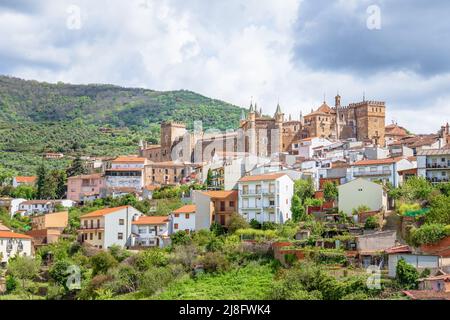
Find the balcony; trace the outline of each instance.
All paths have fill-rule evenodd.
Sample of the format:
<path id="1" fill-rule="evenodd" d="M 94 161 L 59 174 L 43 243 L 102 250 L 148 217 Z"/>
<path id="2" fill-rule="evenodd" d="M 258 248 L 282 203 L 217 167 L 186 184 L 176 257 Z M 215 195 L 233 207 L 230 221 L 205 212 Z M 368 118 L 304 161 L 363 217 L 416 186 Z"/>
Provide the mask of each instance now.
<path id="1" fill-rule="evenodd" d="M 356 177 L 376 176 L 387 176 L 392 174 L 392 170 L 378 170 L 376 171 L 357 171 L 353 173 L 353 176 Z"/>
<path id="2" fill-rule="evenodd" d="M 430 177 L 425 178 L 430 182 L 434 184 L 441 183 L 445 183 L 450 182 L 450 179 L 448 177 L 446 178 Z"/>
<path id="3" fill-rule="evenodd" d="M 427 163 L 426 166 L 427 169 L 450 169 L 450 165 L 449 164 L 441 163 L 437 164 L 439 163 Z"/>
<path id="4" fill-rule="evenodd" d="M 96 225 L 81 225 L 78 230 L 81 231 L 91 231 L 100 230 L 104 230 L 104 226 L 103 225 L 99 225 L 95 224 Z"/>

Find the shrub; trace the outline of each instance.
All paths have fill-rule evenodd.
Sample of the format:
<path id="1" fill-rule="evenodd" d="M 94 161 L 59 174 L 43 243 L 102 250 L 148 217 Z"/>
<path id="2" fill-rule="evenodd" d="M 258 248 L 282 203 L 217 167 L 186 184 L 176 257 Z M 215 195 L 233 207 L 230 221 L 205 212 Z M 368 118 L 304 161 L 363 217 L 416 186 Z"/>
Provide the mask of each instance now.
<path id="1" fill-rule="evenodd" d="M 190 243 L 191 241 L 191 239 L 189 235 L 184 231 L 178 231 L 178 232 L 171 234 L 170 237 L 171 241 L 173 245 L 185 245 Z"/>
<path id="2" fill-rule="evenodd" d="M 109 269 L 117 265 L 117 260 L 108 252 L 101 252 L 91 258 L 91 263 L 93 271 L 92 272 L 94 276 L 100 274 L 106 274 Z"/>
<path id="3" fill-rule="evenodd" d="M 162 267 L 166 266 L 169 262 L 167 256 L 163 250 L 158 248 L 154 248 L 152 249 L 148 249 L 140 252 L 136 255 L 134 264 L 138 269 L 142 271 L 146 270 L 151 267 Z"/>
<path id="4" fill-rule="evenodd" d="M 212 223 L 210 227 L 210 231 L 214 233 L 217 236 L 225 234 L 225 228 L 220 224 L 215 222 L 213 223 Z"/>
<path id="5" fill-rule="evenodd" d="M 436 224 L 426 224 L 417 229 L 413 229 L 411 233 L 411 241 L 415 246 L 419 246 L 423 244 L 433 244 L 438 242 L 447 236 L 446 225 L 434 223 Z"/>
<path id="6" fill-rule="evenodd" d="M 366 229 L 371 230 L 375 229 L 379 227 L 379 223 L 377 217 L 375 216 L 369 216 L 366 220 L 364 227 Z"/>
<path id="7" fill-rule="evenodd" d="M 165 288 L 170 282 L 174 280 L 174 276 L 169 268 L 160 268 L 154 267 L 142 274 L 139 280 L 139 290 L 146 295 L 150 296 Z"/>
<path id="8" fill-rule="evenodd" d="M 127 265 L 119 265 L 118 267 L 111 270 L 107 273 L 112 277 L 112 280 L 107 283 L 104 288 L 108 289 L 117 294 L 129 293 L 137 290 L 138 284 L 139 272 L 132 267 Z"/>
<path id="9" fill-rule="evenodd" d="M 248 222 L 240 215 L 236 213 L 233 213 L 230 218 L 230 222 L 228 228 L 228 232 L 230 233 L 234 233 L 236 230 L 241 229 L 249 228 L 250 226 Z"/>
<path id="10" fill-rule="evenodd" d="M 228 270 L 230 266 L 229 262 L 223 254 L 218 252 L 209 252 L 205 254 L 201 260 L 202 263 L 205 271 L 210 273 L 221 272 Z"/>
<path id="11" fill-rule="evenodd" d="M 256 219 L 252 219 L 250 222 L 250 227 L 254 229 L 261 229 L 261 223 L 259 223 Z"/>
<path id="12" fill-rule="evenodd" d="M 277 224 L 273 222 L 270 222 L 266 221 L 268 222 L 263 222 L 262 226 L 261 227 L 262 230 L 276 230 L 277 228 Z"/>
<path id="13" fill-rule="evenodd" d="M 419 275 L 417 270 L 411 265 L 407 263 L 404 259 L 400 259 L 397 264 L 396 269 L 396 278 L 398 282 L 403 288 L 408 289 L 416 289 L 417 287 Z"/>
<path id="14" fill-rule="evenodd" d="M 122 248 L 121 246 L 117 245 L 112 245 L 108 250 L 111 255 L 119 262 L 121 262 L 127 258 L 131 255 L 130 252 Z"/>
<path id="15" fill-rule="evenodd" d="M 16 278 L 12 275 L 7 275 L 6 278 L 6 292 L 9 293 L 13 292 L 17 287 L 18 284 Z"/>
<path id="16" fill-rule="evenodd" d="M 398 214 L 403 215 L 407 212 L 412 211 L 416 211 L 421 209 L 421 205 L 417 203 L 402 203 L 397 207 L 396 211 L 397 209 Z"/>
<path id="17" fill-rule="evenodd" d="M 71 264 L 69 261 L 65 260 L 57 260 L 52 266 L 49 271 L 49 274 L 52 279 L 58 284 L 62 286 L 67 290 L 66 283 L 69 275 L 68 270 L 68 269 Z"/>

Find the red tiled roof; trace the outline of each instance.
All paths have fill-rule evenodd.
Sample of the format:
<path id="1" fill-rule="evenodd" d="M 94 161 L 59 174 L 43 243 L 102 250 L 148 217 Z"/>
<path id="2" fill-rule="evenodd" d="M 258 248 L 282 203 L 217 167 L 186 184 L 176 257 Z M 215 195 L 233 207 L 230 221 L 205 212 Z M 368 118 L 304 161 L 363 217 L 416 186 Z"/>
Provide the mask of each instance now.
<path id="1" fill-rule="evenodd" d="M 195 213 L 196 211 L 196 205 L 184 205 L 184 206 L 180 208 L 173 211 L 173 213 Z"/>
<path id="2" fill-rule="evenodd" d="M 26 239 L 32 239 L 32 237 L 22 234 L 13 232 L 11 231 L 0 231 L 0 238 L 9 238 Z"/>
<path id="3" fill-rule="evenodd" d="M 450 292 L 439 292 L 432 290 L 410 290 L 408 291 L 403 291 L 403 293 L 409 297 L 414 300 L 450 300 Z"/>
<path id="4" fill-rule="evenodd" d="M 226 198 L 230 196 L 236 195 L 237 197 L 237 190 L 234 190 L 230 191 L 199 191 L 203 194 L 210 196 L 211 198 L 215 198 L 222 199 Z"/>
<path id="5" fill-rule="evenodd" d="M 250 176 L 246 176 L 240 179 L 239 181 L 242 182 L 259 181 L 264 180 L 275 180 L 287 174 L 285 173 L 273 173 L 271 174 L 256 175 Z"/>
<path id="6" fill-rule="evenodd" d="M 80 218 L 84 218 L 99 217 L 107 215 L 118 211 L 127 208 L 133 208 L 130 206 L 120 206 L 118 207 L 112 208 L 108 208 L 97 210 L 81 216 Z"/>
<path id="7" fill-rule="evenodd" d="M 405 158 L 399 157 L 397 158 L 391 158 L 372 160 L 363 160 L 353 163 L 354 166 L 364 166 L 369 165 L 388 164 L 392 164 L 404 159 Z"/>
<path id="8" fill-rule="evenodd" d="M 401 245 L 399 246 L 395 246 L 387 249 L 384 251 L 388 254 L 403 253 L 410 253 L 412 252 L 411 248 L 407 245 Z"/>
<path id="9" fill-rule="evenodd" d="M 133 225 L 152 225 L 156 224 L 157 225 L 165 224 L 170 221 L 169 220 L 167 216 L 142 216 L 137 220 L 132 222 Z"/>
<path id="10" fill-rule="evenodd" d="M 16 176 L 15 178 L 17 183 L 34 183 L 36 181 L 37 177 L 35 176 Z"/>
<path id="11" fill-rule="evenodd" d="M 145 163 L 146 159 L 146 158 L 141 157 L 127 156 L 120 156 L 118 157 L 111 162 L 115 163 L 120 162 L 126 163 L 130 162 L 141 163 Z"/>

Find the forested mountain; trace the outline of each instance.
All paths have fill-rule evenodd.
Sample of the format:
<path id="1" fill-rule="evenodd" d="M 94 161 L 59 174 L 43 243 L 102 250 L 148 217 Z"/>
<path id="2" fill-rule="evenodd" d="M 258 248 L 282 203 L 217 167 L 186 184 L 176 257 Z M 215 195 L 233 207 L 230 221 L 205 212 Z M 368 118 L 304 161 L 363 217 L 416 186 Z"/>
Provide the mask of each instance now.
<path id="1" fill-rule="evenodd" d="M 0 165 L 17 171 L 22 174 L 32 174 L 39 163 L 43 152 L 61 152 L 69 156 L 77 154 L 88 155 L 115 155 L 135 152 L 140 138 L 157 143 L 159 136 L 159 122 L 166 120 L 182 121 L 191 129 L 194 120 L 202 120 L 204 128 L 217 128 L 222 130 L 237 127 L 241 111 L 239 107 L 185 90 L 161 92 L 137 88 L 126 88 L 110 85 L 91 84 L 87 85 L 74 85 L 61 83 L 53 84 L 35 81 L 28 81 L 0 75 Z M 51 165 L 57 167 L 66 165 L 67 160 L 52 161 Z M 105 132 L 99 129 L 109 127 L 115 130 Z"/>

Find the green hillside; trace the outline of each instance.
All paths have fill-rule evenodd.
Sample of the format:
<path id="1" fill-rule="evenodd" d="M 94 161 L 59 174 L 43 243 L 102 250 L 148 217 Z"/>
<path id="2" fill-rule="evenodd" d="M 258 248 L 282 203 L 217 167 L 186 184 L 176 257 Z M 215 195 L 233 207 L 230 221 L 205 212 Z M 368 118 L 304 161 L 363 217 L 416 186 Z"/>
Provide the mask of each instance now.
<path id="1" fill-rule="evenodd" d="M 237 127 L 241 111 L 239 107 L 185 90 L 164 92 L 135 88 L 126 88 L 110 85 L 91 85 L 52 84 L 34 81 L 27 81 L 15 78 L 0 76 L 0 165 L 13 169 L 22 174 L 32 174 L 42 159 L 42 152 L 61 152 L 70 157 L 62 160 L 48 161 L 52 167 L 65 167 L 71 156 L 78 154 L 89 155 L 115 155 L 135 152 L 140 138 L 152 142 L 159 142 L 159 122 L 167 120 L 183 121 L 191 129 L 194 120 L 202 120 L 204 128 L 217 128 L 223 130 Z M 105 127 L 114 129 L 107 132 L 100 131 Z"/>

